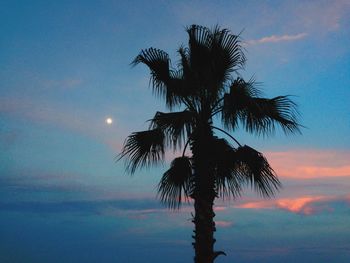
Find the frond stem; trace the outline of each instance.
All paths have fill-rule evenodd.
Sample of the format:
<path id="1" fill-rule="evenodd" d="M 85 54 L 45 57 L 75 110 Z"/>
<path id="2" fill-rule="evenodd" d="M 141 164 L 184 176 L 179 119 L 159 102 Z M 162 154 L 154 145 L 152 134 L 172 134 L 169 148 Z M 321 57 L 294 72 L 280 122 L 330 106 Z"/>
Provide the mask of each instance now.
<path id="1" fill-rule="evenodd" d="M 211 126 L 212 129 L 214 129 L 218 130 L 222 132 L 228 136 L 236 142 L 236 144 L 237 144 L 241 147 L 243 146 L 231 135 L 224 130 L 214 126 Z"/>
<path id="2" fill-rule="evenodd" d="M 215 103 L 212 108 L 212 110 L 216 112 L 216 113 L 212 115 L 215 115 L 216 114 L 218 109 L 215 108 L 220 104 L 220 102 L 224 100 L 224 97 L 221 98 L 215 102 Z M 221 108 L 220 106 L 219 109 Z"/>
<path id="3" fill-rule="evenodd" d="M 193 104 L 193 102 L 186 98 L 181 98 L 182 101 L 190 111 L 195 112 L 196 112 L 196 110 Z"/>
<path id="4" fill-rule="evenodd" d="M 215 116 L 215 115 L 221 111 L 222 111 L 222 107 L 218 108 L 211 114 L 211 117 Z"/>
<path id="5" fill-rule="evenodd" d="M 182 157 L 186 156 L 185 155 L 185 152 L 188 145 L 190 141 L 190 139 L 188 139 L 185 145 L 183 150 Z"/>

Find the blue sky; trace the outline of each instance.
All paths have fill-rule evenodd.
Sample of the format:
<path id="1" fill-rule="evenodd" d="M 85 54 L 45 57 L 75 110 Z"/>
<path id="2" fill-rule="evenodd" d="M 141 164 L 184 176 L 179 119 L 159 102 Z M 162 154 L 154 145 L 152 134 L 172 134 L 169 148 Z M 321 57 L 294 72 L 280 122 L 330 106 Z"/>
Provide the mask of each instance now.
<path id="1" fill-rule="evenodd" d="M 163 101 L 153 97 L 149 87 L 149 70 L 141 66 L 131 68 L 130 63 L 142 48 L 156 47 L 167 51 L 176 65 L 176 49 L 187 41 L 185 27 L 194 23 L 211 27 L 217 24 L 243 36 L 248 60 L 245 71 L 240 73 L 247 78 L 254 76 L 262 82 L 266 96 L 292 94 L 299 107 L 304 134 L 287 137 L 280 131 L 270 138 L 255 137 L 242 132 L 235 134 L 239 140 L 264 152 L 279 175 L 284 187 L 274 200 L 263 200 L 248 191 L 241 199 L 224 203 L 218 201 L 216 209 L 218 230 L 216 247 L 227 252 L 229 256 L 221 258 L 217 262 L 346 262 L 350 249 L 350 187 L 350 106 L 350 1 L 157 1 L 0 1 L 0 226 L 0 258 L 0 262 L 146 262 L 162 262 L 165 256 L 170 263 L 190 261 L 192 256 L 191 237 L 190 206 L 184 206 L 180 212 L 169 212 L 156 201 L 155 187 L 166 166 L 137 172 L 133 177 L 125 175 L 123 163 L 115 163 L 115 159 L 127 134 L 147 128 L 146 120 L 152 117 L 157 110 L 165 111 Z M 107 125 L 105 121 L 108 116 L 113 119 L 113 125 Z"/>

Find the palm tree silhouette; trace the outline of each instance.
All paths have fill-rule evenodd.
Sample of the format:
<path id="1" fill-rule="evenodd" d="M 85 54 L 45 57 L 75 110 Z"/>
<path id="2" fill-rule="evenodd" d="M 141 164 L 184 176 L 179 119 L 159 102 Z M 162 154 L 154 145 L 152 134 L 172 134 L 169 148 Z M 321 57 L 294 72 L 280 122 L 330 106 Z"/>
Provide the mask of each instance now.
<path id="1" fill-rule="evenodd" d="M 195 213 L 192 220 L 195 226 L 194 235 L 195 263 L 212 263 L 218 255 L 226 253 L 214 250 L 214 235 L 215 227 L 213 205 L 216 197 L 236 197 L 240 194 L 244 185 L 250 185 L 264 197 L 271 197 L 280 186 L 280 181 L 262 153 L 246 145 L 241 145 L 231 134 L 241 125 L 247 132 L 267 135 L 273 133 L 277 125 L 286 133 L 300 132 L 297 116 L 296 105 L 286 96 L 279 96 L 271 99 L 261 98 L 261 92 L 256 82 L 252 79 L 245 81 L 237 72 L 242 69 L 246 60 L 239 36 L 217 26 L 212 29 L 196 25 L 192 25 L 186 29 L 189 38 L 188 47 L 182 46 L 177 50 L 180 58 L 177 69 L 173 68 L 167 53 L 155 48 L 143 49 L 131 64 L 136 65 L 143 62 L 151 71 L 151 85 L 155 93 L 165 99 L 169 113 L 157 112 L 151 120 L 149 130 L 132 133 L 126 140 L 119 159 L 124 158 L 126 162 L 126 170 L 132 174 L 139 168 L 158 164 L 164 160 L 165 151 L 170 148 L 178 150 L 183 146 L 182 155 L 172 161 L 169 169 L 164 173 L 158 186 L 159 199 L 171 208 L 178 209 L 183 199 L 193 199 Z M 214 131 L 225 134 L 234 145 L 222 138 L 218 138 Z M 214 126 L 213 119 L 221 120 L 222 128 Z M 171 111 L 175 108 L 182 111 Z M 192 156 L 185 155 L 190 151 Z"/>

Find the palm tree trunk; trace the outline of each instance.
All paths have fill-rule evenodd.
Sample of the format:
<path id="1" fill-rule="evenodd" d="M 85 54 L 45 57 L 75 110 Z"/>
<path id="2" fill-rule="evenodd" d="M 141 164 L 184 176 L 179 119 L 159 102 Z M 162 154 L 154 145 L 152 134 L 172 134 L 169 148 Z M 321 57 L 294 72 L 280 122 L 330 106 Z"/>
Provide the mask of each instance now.
<path id="1" fill-rule="evenodd" d="M 214 245 L 215 241 L 214 237 L 215 227 L 213 206 L 215 197 L 215 188 L 213 172 L 213 166 L 210 160 L 210 142 L 212 139 L 212 132 L 209 127 L 206 129 L 201 129 L 196 135 L 191 146 L 193 155 L 193 161 L 195 177 L 195 188 L 193 193 L 195 213 L 193 220 L 195 227 L 193 238 L 194 238 L 193 246 L 195 250 L 195 254 L 194 263 L 210 263 L 214 262 Z"/>
<path id="2" fill-rule="evenodd" d="M 194 263 L 210 263 L 214 262 L 214 245 L 215 241 L 214 235 L 215 227 L 215 223 L 213 219 L 215 215 L 213 211 L 213 201 L 207 200 L 200 198 L 196 198 L 194 206 L 195 206 L 195 216 L 193 220 L 195 225 L 194 236 L 193 236 L 195 241 L 193 244 L 195 250 L 195 254 Z"/>

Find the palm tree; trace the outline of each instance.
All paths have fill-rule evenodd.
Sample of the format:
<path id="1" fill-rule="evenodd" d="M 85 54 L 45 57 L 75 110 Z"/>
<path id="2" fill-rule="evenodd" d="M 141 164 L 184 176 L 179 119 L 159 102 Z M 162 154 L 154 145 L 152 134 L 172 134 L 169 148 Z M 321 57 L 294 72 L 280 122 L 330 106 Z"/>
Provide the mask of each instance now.
<path id="1" fill-rule="evenodd" d="M 231 134 L 241 125 L 247 132 L 266 135 L 271 134 L 278 125 L 287 133 L 300 132 L 297 117 L 296 104 L 287 96 L 279 96 L 271 99 L 261 98 L 261 91 L 253 78 L 246 82 L 237 72 L 242 69 L 246 60 L 239 36 L 217 26 L 211 30 L 203 26 L 193 25 L 186 29 L 189 38 L 188 47 L 181 46 L 178 50 L 179 60 L 177 69 L 173 68 L 167 52 L 154 48 L 143 49 L 131 65 L 144 64 L 150 69 L 152 88 L 155 94 L 165 99 L 166 105 L 171 112 L 157 112 L 151 120 L 149 130 L 132 133 L 126 140 L 119 159 L 124 158 L 126 162 L 126 170 L 132 174 L 139 168 L 161 163 L 167 149 L 179 150 L 183 147 L 182 154 L 171 162 L 170 169 L 164 173 L 158 186 L 159 199 L 171 208 L 179 208 L 182 201 L 190 198 L 193 199 L 195 213 L 192 220 L 195 226 L 193 244 L 195 251 L 194 263 L 212 263 L 218 255 L 226 253 L 214 250 L 214 235 L 215 227 L 213 205 L 216 197 L 236 197 L 240 194 L 244 185 L 250 185 L 264 197 L 272 197 L 281 184 L 275 173 L 262 153 L 246 145 L 241 145 Z M 228 140 L 218 137 L 213 131 L 223 133 Z M 212 120 L 221 121 L 222 127 L 215 127 Z M 190 151 L 192 156 L 185 155 Z"/>

